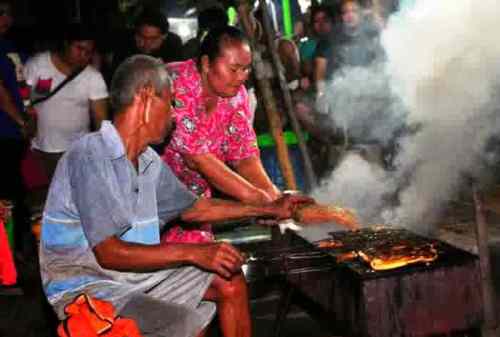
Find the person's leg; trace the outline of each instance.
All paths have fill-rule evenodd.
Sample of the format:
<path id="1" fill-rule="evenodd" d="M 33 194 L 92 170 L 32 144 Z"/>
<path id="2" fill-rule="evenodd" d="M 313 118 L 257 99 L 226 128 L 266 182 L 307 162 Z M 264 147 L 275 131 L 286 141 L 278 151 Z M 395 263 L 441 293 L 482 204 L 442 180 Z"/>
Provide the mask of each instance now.
<path id="1" fill-rule="evenodd" d="M 50 153 L 37 150 L 34 150 L 43 166 L 45 173 L 48 178 L 48 179 L 50 183 L 55 172 L 58 162 L 64 153 L 63 152 L 59 153 Z"/>
<path id="2" fill-rule="evenodd" d="M 216 275 L 204 298 L 205 300 L 216 301 L 221 331 L 224 337 L 251 337 L 251 321 L 249 309 L 249 303 L 248 292 L 246 282 L 244 275 L 240 273 L 234 276 L 229 280 L 224 279 Z"/>
<path id="3" fill-rule="evenodd" d="M 190 320 L 189 324 L 191 329 L 193 329 L 193 334 L 188 336 L 194 336 L 197 334 L 202 337 L 205 330 L 215 315 L 216 309 L 216 304 L 212 301 L 204 301 L 203 298 L 213 281 L 214 275 L 194 267 L 189 266 L 173 269 L 163 271 L 168 274 L 163 281 L 146 290 L 146 294 L 152 298 L 165 303 L 179 306 L 193 312 L 196 317 L 194 320 Z"/>

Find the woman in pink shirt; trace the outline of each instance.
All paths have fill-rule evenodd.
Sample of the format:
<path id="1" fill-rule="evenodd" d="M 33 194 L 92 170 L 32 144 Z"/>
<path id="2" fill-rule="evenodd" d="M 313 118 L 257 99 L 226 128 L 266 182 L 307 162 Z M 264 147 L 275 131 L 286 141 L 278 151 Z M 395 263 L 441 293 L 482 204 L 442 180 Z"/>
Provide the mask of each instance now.
<path id="1" fill-rule="evenodd" d="M 280 197 L 281 193 L 266 174 L 261 162 L 254 132 L 247 94 L 244 84 L 249 75 L 252 60 L 250 47 L 245 37 L 238 29 L 229 26 L 213 30 L 206 36 L 201 45 L 199 58 L 182 62 L 172 63 L 167 66 L 172 77 L 175 95 L 176 128 L 169 144 L 164 150 L 163 158 L 180 180 L 195 194 L 210 197 L 215 189 L 225 195 L 247 203 L 260 204 L 271 202 Z M 165 235 L 166 242 L 205 242 L 213 240 L 209 224 L 197 230 L 188 231 L 176 226 Z"/>
<path id="2" fill-rule="evenodd" d="M 229 26 L 212 30 L 204 39 L 201 45 L 199 59 L 169 64 L 168 69 L 173 79 L 175 98 L 174 110 L 176 127 L 162 157 L 179 179 L 195 194 L 210 197 L 215 189 L 230 197 L 245 202 L 257 204 L 272 202 L 280 197 L 281 193 L 273 184 L 262 166 L 253 129 L 247 94 L 244 84 L 250 72 L 252 58 L 248 41 L 238 29 Z M 246 286 L 244 276 L 240 273 L 227 280 L 220 278 L 213 285 L 219 285 L 219 295 L 213 294 L 220 312 L 227 310 L 237 312 L 238 320 L 234 321 L 223 320 L 226 315 L 220 315 L 223 336 L 234 336 L 247 337 L 251 336 L 251 327 Z M 196 230 L 186 230 L 176 225 L 164 235 L 163 242 L 209 242 L 213 241 L 210 225 L 207 224 Z"/>

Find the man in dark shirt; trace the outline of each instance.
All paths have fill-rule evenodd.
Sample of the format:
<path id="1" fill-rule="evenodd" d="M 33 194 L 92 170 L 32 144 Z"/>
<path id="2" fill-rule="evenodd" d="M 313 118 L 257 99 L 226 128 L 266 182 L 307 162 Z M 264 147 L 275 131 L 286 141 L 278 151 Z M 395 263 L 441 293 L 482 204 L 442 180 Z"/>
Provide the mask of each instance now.
<path id="1" fill-rule="evenodd" d="M 16 249 L 21 251 L 31 247 L 23 246 L 28 237 L 29 229 L 29 220 L 28 211 L 25 205 L 25 190 L 21 170 L 21 163 L 26 149 L 27 119 L 20 94 L 19 85 L 24 79 L 22 73 L 23 58 L 9 41 L 4 38 L 13 23 L 12 6 L 8 0 L 0 0 L 0 152 L 5 159 L 0 166 L 0 199 L 8 200 L 14 203 L 13 211 Z"/>
<path id="2" fill-rule="evenodd" d="M 135 30 L 133 38 L 129 38 L 114 54 L 113 58 L 112 73 L 123 60 L 132 55 L 139 54 L 146 54 L 160 59 L 165 63 L 182 60 L 182 41 L 179 36 L 174 33 L 169 31 L 169 25 L 168 21 L 162 13 L 151 11 L 145 11 L 137 19 L 135 25 Z"/>

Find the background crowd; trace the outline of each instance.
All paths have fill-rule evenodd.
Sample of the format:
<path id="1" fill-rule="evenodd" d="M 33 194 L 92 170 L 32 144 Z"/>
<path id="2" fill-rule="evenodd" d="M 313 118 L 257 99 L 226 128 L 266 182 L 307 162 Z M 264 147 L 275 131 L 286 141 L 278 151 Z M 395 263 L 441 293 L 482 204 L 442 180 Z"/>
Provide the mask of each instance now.
<path id="1" fill-rule="evenodd" d="M 58 161 L 71 144 L 85 134 L 99 129 L 102 121 L 112 118 L 114 113 L 108 102 L 110 81 L 118 65 L 130 55 L 147 54 L 167 63 L 184 61 L 182 66 L 170 66 L 170 70 L 190 73 L 198 69 L 203 77 L 203 62 L 200 56 L 211 52 L 200 48 L 209 30 L 225 28 L 230 22 L 227 9 L 222 5 L 205 8 L 198 13 L 197 22 L 198 30 L 189 41 L 184 41 L 170 28 L 168 18 L 158 8 L 144 8 L 133 16 L 133 26 L 103 43 L 103 35 L 85 23 L 62 24 L 49 39 L 28 40 L 25 35 L 15 34 L 15 1 L 0 0 L 0 150 L 4 157 L 0 174 L 0 199 L 12 201 L 14 224 L 11 235 L 14 240 L 18 259 L 34 256 L 35 245 L 31 234 L 32 216 L 42 208 L 46 190 L 55 172 Z M 321 177 L 336 162 L 331 157 L 331 146 L 339 142 L 339 127 L 329 122 L 328 115 L 334 113 L 324 104 L 325 83 L 339 74 L 344 66 L 368 66 L 382 57 L 378 39 L 388 14 L 395 9 L 394 4 L 353 0 L 340 0 L 311 5 L 303 14 L 297 1 L 292 1 L 293 35 L 285 36 L 280 1 L 267 1 L 273 29 L 273 39 L 301 126 L 307 131 L 307 139 L 317 176 Z M 249 94 L 238 92 L 228 94 L 244 101 L 245 119 L 235 124 L 238 140 L 228 144 L 222 137 L 217 149 L 205 149 L 198 139 L 189 139 L 191 128 L 203 125 L 207 138 L 201 138 L 204 143 L 215 143 L 217 120 L 211 126 L 198 121 L 198 126 L 186 116 L 176 116 L 178 127 L 172 136 L 190 144 L 189 150 L 168 139 L 154 147 L 187 186 L 199 195 L 209 196 L 213 193 L 230 196 L 241 201 L 273 201 L 286 186 L 276 163 L 276 156 L 261 98 L 250 72 L 250 63 L 235 71 L 241 72 L 236 84 L 244 83 Z M 272 84 L 299 188 L 306 191 L 309 187 L 303 176 L 303 161 L 285 110 L 276 72 L 273 68 L 263 23 L 263 14 L 256 7 L 251 14 L 255 48 L 261 52 L 268 68 L 267 75 Z M 235 169 L 237 174 L 229 173 L 232 161 L 245 159 L 259 151 L 259 161 L 249 161 Z M 28 194 L 42 190 L 41 205 L 28 204 Z M 240 112 L 234 100 L 228 100 L 227 111 Z M 215 94 L 213 103 L 217 107 L 221 100 Z M 207 152 L 214 156 L 200 158 L 199 154 Z M 233 152 L 217 153 L 226 146 Z M 247 185 L 239 176 L 254 183 Z M 179 240 L 177 233 L 167 237 Z M 210 69 L 207 76 L 212 76 L 216 70 Z M 204 97 L 208 110 L 210 98 Z M 237 17 L 231 24 L 240 25 Z M 214 168 L 226 174 L 214 173 Z M 259 149 L 251 147 L 257 142 Z M 216 186 L 214 193 L 209 186 Z M 179 160 L 179 152 L 185 156 Z"/>

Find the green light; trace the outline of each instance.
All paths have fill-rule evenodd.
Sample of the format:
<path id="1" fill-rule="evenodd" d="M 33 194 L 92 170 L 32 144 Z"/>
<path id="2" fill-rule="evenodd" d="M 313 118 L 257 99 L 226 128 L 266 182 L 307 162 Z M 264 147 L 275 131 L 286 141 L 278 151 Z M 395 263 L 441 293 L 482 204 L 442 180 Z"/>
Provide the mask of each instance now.
<path id="1" fill-rule="evenodd" d="M 283 24 L 284 22 L 284 33 L 285 37 L 289 38 L 293 38 L 293 27 L 291 14 L 290 7 L 290 1 L 288 0 L 282 0 Z"/>
<path id="2" fill-rule="evenodd" d="M 234 24 L 235 26 L 237 14 L 236 9 L 232 6 L 227 9 L 227 13 L 229 20 L 229 25 L 233 26 Z"/>

